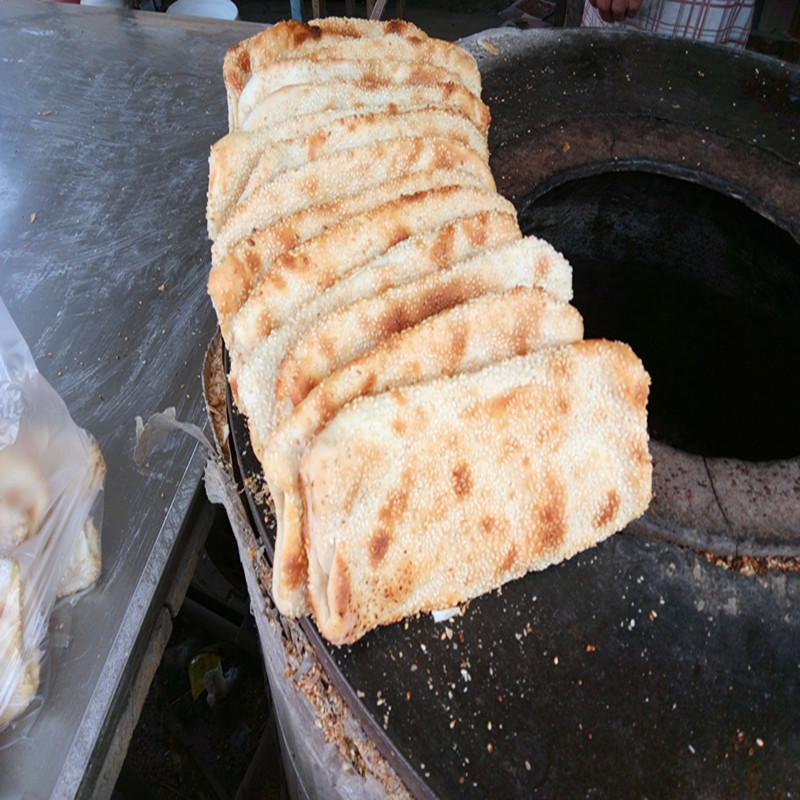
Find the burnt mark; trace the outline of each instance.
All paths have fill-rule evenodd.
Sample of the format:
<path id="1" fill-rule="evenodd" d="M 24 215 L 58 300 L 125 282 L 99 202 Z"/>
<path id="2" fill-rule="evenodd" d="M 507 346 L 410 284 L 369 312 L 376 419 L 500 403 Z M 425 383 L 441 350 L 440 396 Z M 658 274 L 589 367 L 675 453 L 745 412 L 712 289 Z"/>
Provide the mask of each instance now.
<path id="1" fill-rule="evenodd" d="M 245 250 L 243 260 L 243 271 L 247 274 L 252 276 L 259 272 L 261 268 L 262 260 L 261 255 L 257 249 L 253 240 L 248 240 L 248 248 Z"/>
<path id="2" fill-rule="evenodd" d="M 455 238 L 455 231 L 452 225 L 443 229 L 437 237 L 431 249 L 432 262 L 436 265 L 436 268 L 440 270 L 452 264 Z"/>
<path id="3" fill-rule="evenodd" d="M 479 523 L 481 529 L 485 535 L 490 535 L 497 526 L 497 521 L 493 516 L 487 515 L 482 517 Z"/>
<path id="4" fill-rule="evenodd" d="M 389 240 L 389 245 L 387 249 L 393 247 L 409 238 L 412 234 L 412 230 L 404 225 L 400 225 L 392 231 L 392 234 Z"/>
<path id="5" fill-rule="evenodd" d="M 384 528 L 379 528 L 373 532 L 368 545 L 370 563 L 373 568 L 377 568 L 385 556 L 388 549 L 392 542 L 393 536 Z"/>
<path id="6" fill-rule="evenodd" d="M 323 37 L 323 31 L 318 25 L 312 25 L 294 20 L 286 20 L 287 24 L 291 26 L 291 32 L 290 47 L 296 48 L 310 41 L 312 42 L 317 41 Z"/>
<path id="7" fill-rule="evenodd" d="M 296 228 L 291 224 L 283 224 L 278 230 L 277 236 L 279 252 L 288 252 L 301 244 L 301 239 Z"/>
<path id="8" fill-rule="evenodd" d="M 540 313 L 520 315 L 515 322 L 512 335 L 512 347 L 515 355 L 523 355 L 530 352 L 532 342 L 536 342 L 540 339 L 541 317 Z"/>
<path id="9" fill-rule="evenodd" d="M 386 337 L 411 327 L 426 319 L 452 307 L 459 305 L 466 299 L 475 294 L 477 289 L 471 290 L 466 281 L 457 280 L 447 286 L 432 288 L 412 301 L 395 303 L 379 320 L 379 330 Z"/>
<path id="10" fill-rule="evenodd" d="M 458 364 L 466 352 L 469 339 L 468 331 L 469 331 L 467 324 L 459 324 L 454 327 L 451 334 L 449 354 L 453 365 Z"/>
<path id="11" fill-rule="evenodd" d="M 332 600 L 332 612 L 344 617 L 347 613 L 351 604 L 352 593 L 349 572 L 346 562 L 342 559 L 341 555 L 337 551 L 331 579 L 333 585 Z"/>
<path id="12" fill-rule="evenodd" d="M 523 402 L 528 391 L 524 386 L 511 389 L 505 393 L 491 398 L 485 402 L 478 405 L 473 413 L 476 417 L 481 414 L 486 414 L 491 420 L 502 420 L 507 418 L 515 404 L 519 401 Z"/>
<path id="13" fill-rule="evenodd" d="M 307 254 L 291 255 L 287 253 L 279 258 L 275 265 L 293 271 L 304 273 L 310 272 L 314 266 L 314 262 Z M 278 271 L 274 269 L 269 272 L 270 277 Z M 285 286 L 285 281 L 281 279 L 284 284 Z"/>
<path id="14" fill-rule="evenodd" d="M 405 21 L 398 19 L 388 20 L 385 26 L 385 34 L 404 35 L 410 27 Z M 416 35 L 414 36 L 408 36 L 409 41 L 413 42 L 417 42 L 421 41 L 420 36 Z"/>
<path id="15" fill-rule="evenodd" d="M 267 293 L 267 286 L 269 290 L 284 291 L 287 285 L 286 278 L 280 268 L 274 268 L 269 271 L 264 280 L 263 285 L 259 285 L 256 290 L 260 292 L 262 295 Z"/>
<path id="16" fill-rule="evenodd" d="M 639 466 L 641 468 L 645 468 L 651 464 L 651 456 L 646 445 L 640 441 L 637 440 L 631 448 L 630 451 L 630 456 L 632 463 Z"/>
<path id="17" fill-rule="evenodd" d="M 471 494 L 473 488 L 474 482 L 469 465 L 465 463 L 461 463 L 452 470 L 451 476 L 451 480 L 454 493 L 459 499 L 463 499 L 467 497 Z"/>
<path id="18" fill-rule="evenodd" d="M 620 507 L 621 501 L 619 493 L 614 489 L 608 491 L 605 498 L 601 504 L 599 509 L 593 518 L 593 524 L 596 529 L 601 529 L 611 524 L 614 520 Z"/>
<path id="19" fill-rule="evenodd" d="M 257 326 L 264 338 L 270 335 L 273 329 L 273 322 L 269 313 L 267 312 L 263 312 L 259 315 Z"/>
<path id="20" fill-rule="evenodd" d="M 379 519 L 389 530 L 393 529 L 400 521 L 408 508 L 409 498 L 409 494 L 408 490 L 402 489 L 397 489 L 390 492 L 386 501 L 378 513 Z"/>
<path id="21" fill-rule="evenodd" d="M 415 585 L 414 573 L 409 561 L 405 559 L 398 568 L 391 580 L 384 583 L 381 592 L 385 600 L 390 604 L 399 604 L 403 602 L 412 591 Z"/>
<path id="22" fill-rule="evenodd" d="M 557 550 L 564 541 L 567 529 L 566 520 L 566 494 L 563 484 L 552 474 L 546 476 L 540 497 L 540 501 L 534 506 L 533 513 L 534 532 L 536 533 L 538 546 L 533 549 L 539 552 L 551 552 Z"/>
<path id="23" fill-rule="evenodd" d="M 225 70 L 226 77 L 235 93 L 240 94 L 244 88 L 244 86 L 251 73 L 251 63 L 249 51 L 242 42 L 231 51 L 231 55 Z"/>
<path id="24" fill-rule="evenodd" d="M 402 306 L 396 305 L 388 310 L 382 317 L 379 324 L 379 331 L 386 337 L 399 332 L 414 324 L 413 320 Z"/>
<path id="25" fill-rule="evenodd" d="M 458 279 L 421 299 L 419 317 L 421 319 L 434 315 L 458 305 L 480 292 L 478 287 L 472 288 L 467 281 Z"/>
<path id="26" fill-rule="evenodd" d="M 487 212 L 480 212 L 475 218 L 466 228 L 466 234 L 469 241 L 472 245 L 480 247 L 484 246 L 489 239 L 489 222 L 491 215 Z"/>
<path id="27" fill-rule="evenodd" d="M 397 417 L 392 421 L 391 426 L 392 430 L 400 437 L 403 437 L 407 433 L 409 426 L 406 420 L 401 417 Z"/>
<path id="28" fill-rule="evenodd" d="M 500 573 L 508 573 L 517 561 L 518 557 L 518 550 L 516 544 L 512 543 L 499 567 Z"/>
<path id="29" fill-rule="evenodd" d="M 301 554 L 293 553 L 287 556 L 284 553 L 284 559 L 282 563 L 282 573 L 284 586 L 291 591 L 295 590 L 304 584 L 307 571 L 305 558 L 302 557 L 302 550 Z"/>
<path id="30" fill-rule="evenodd" d="M 275 385 L 275 398 L 282 399 L 288 397 L 294 406 L 307 396 L 313 387 L 307 377 L 298 366 L 296 362 L 287 355 L 281 364 L 279 373 Z"/>
<path id="31" fill-rule="evenodd" d="M 360 389 L 360 396 L 368 396 L 372 394 L 378 381 L 377 375 L 374 371 L 370 371 L 363 379 Z"/>
<path id="32" fill-rule="evenodd" d="M 386 501 L 378 512 L 378 518 L 379 524 L 373 532 L 368 544 L 370 564 L 373 568 L 377 568 L 385 556 L 394 539 L 394 531 L 407 511 L 409 500 L 409 491 L 401 488 L 389 492 Z"/>
<path id="33" fill-rule="evenodd" d="M 323 130 L 309 136 L 307 144 L 308 150 L 308 157 L 310 161 L 316 160 L 319 156 L 320 151 L 324 146 L 330 135 L 329 131 Z"/>
<path id="34" fill-rule="evenodd" d="M 316 399 L 319 416 L 319 423 L 323 425 L 330 421 L 340 409 L 340 406 L 336 399 L 335 395 L 328 390 L 322 388 L 318 394 Z"/>

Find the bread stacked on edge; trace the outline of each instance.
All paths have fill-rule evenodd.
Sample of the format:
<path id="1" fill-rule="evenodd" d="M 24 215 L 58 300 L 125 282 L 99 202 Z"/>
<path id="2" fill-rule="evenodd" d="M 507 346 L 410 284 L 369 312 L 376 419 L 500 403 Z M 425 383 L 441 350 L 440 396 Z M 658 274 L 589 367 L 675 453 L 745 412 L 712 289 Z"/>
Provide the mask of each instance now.
<path id="1" fill-rule="evenodd" d="M 571 266 L 547 242 L 520 233 L 514 207 L 497 193 L 488 162 L 489 111 L 480 98 L 480 76 L 473 58 L 455 44 L 430 38 L 409 22 L 326 18 L 307 23 L 282 22 L 231 48 L 223 62 L 231 131 L 211 148 L 207 230 L 213 242 L 209 290 L 230 357 L 229 381 L 235 402 L 245 418 L 274 505 L 277 527 L 272 592 L 279 610 L 292 617 L 313 613 L 320 632 L 334 644 L 353 643 L 371 629 L 418 612 L 452 607 L 526 573 L 563 560 L 611 535 L 646 510 L 652 492 L 646 421 L 649 376 L 627 344 L 583 340 L 582 318 L 572 305 Z"/>

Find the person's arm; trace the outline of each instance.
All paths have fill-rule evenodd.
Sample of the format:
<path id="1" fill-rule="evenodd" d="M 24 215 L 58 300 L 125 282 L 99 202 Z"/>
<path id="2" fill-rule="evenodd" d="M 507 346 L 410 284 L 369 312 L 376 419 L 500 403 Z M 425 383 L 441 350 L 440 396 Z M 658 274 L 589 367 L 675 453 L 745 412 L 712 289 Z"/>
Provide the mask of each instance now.
<path id="1" fill-rule="evenodd" d="M 606 22 L 616 22 L 633 17 L 637 14 L 641 7 L 643 0 L 589 0 L 592 6 L 596 8 L 602 20 Z"/>

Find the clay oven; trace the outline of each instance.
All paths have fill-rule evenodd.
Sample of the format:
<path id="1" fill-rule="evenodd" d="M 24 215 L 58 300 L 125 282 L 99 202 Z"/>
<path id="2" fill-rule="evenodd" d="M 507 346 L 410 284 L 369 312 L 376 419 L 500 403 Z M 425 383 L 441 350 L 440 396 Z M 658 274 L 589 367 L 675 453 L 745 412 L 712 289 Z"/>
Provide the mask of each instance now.
<path id="1" fill-rule="evenodd" d="M 678 39 L 573 30 L 525 35 L 512 32 L 469 42 L 483 73 L 484 97 L 493 110 L 490 144 L 498 188 L 516 203 L 524 232 L 544 236 L 567 255 L 574 267 L 575 304 L 585 317 L 586 335 L 629 340 L 653 377 L 650 410 L 655 499 L 637 529 L 722 555 L 792 555 L 800 553 L 800 184 L 800 84 L 797 71 L 776 60 Z"/>

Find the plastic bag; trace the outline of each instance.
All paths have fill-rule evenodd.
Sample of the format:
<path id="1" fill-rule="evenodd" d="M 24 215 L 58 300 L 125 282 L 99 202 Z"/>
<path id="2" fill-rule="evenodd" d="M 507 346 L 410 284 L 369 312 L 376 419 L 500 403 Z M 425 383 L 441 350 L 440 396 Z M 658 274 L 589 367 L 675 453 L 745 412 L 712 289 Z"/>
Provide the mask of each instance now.
<path id="1" fill-rule="evenodd" d="M 5 306 L 0 299 L 0 732 L 19 723 L 42 704 L 31 704 L 37 696 L 41 699 L 40 671 L 50 615 L 57 598 L 86 588 L 96 581 L 101 567 L 100 537 L 105 463 L 93 436 L 76 425 L 62 399 L 37 370 L 32 355 Z"/>

